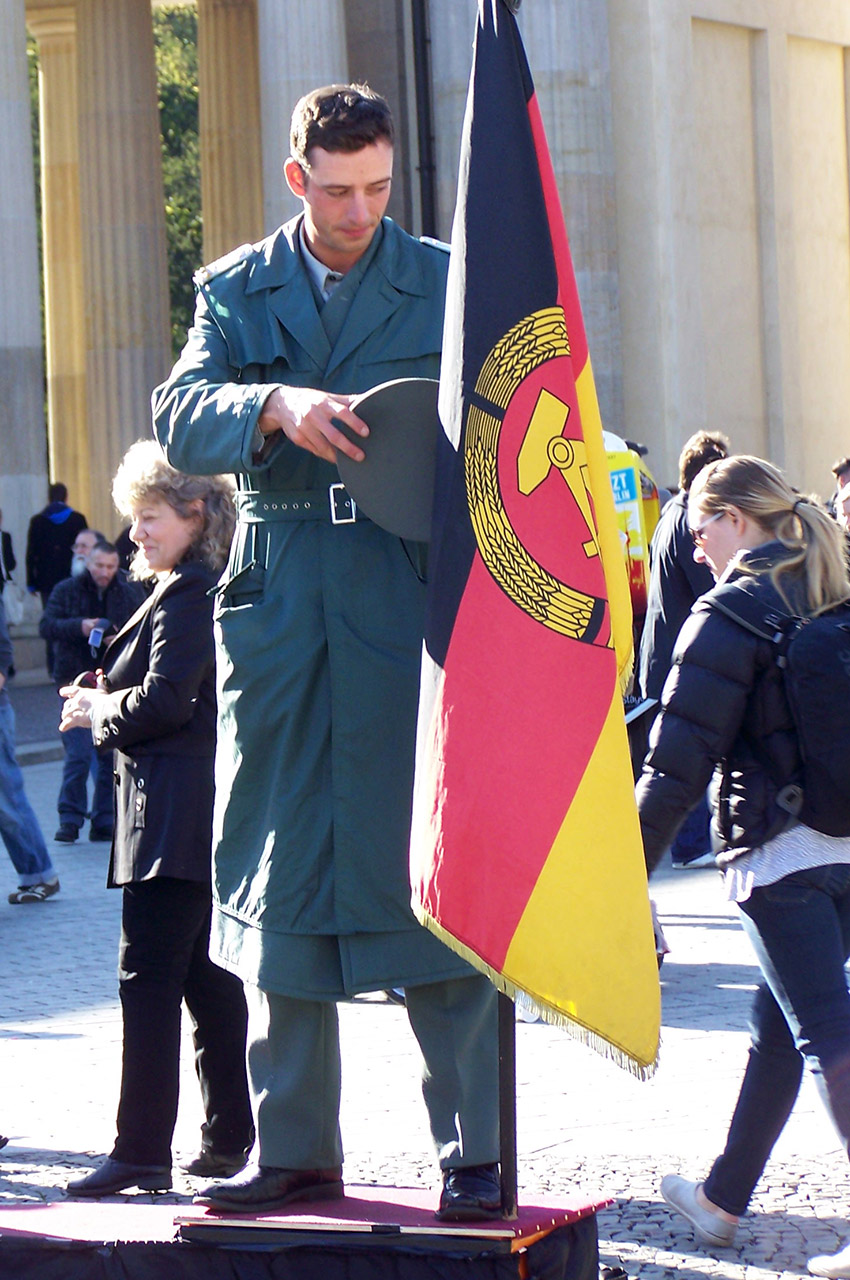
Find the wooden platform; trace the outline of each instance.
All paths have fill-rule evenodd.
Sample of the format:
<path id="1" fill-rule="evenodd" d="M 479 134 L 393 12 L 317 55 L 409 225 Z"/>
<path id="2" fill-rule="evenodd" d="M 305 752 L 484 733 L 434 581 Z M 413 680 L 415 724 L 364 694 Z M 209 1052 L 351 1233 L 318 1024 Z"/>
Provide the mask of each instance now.
<path id="1" fill-rule="evenodd" d="M 134 1204 L 130 1195 L 99 1202 L 73 1201 L 0 1208 L 0 1279 L 7 1280 L 157 1280 L 237 1280 L 243 1276 L 290 1280 L 379 1280 L 419 1280 L 439 1274 L 441 1279 L 498 1280 L 540 1273 L 543 1260 L 556 1264 L 551 1274 L 565 1280 L 596 1280 L 598 1268 L 595 1212 L 608 1201 L 584 1196 L 520 1207 L 517 1220 L 443 1225 L 434 1218 L 434 1192 L 415 1189 L 349 1186 L 344 1200 L 298 1204 L 294 1213 L 223 1216 L 206 1209 L 165 1204 Z"/>

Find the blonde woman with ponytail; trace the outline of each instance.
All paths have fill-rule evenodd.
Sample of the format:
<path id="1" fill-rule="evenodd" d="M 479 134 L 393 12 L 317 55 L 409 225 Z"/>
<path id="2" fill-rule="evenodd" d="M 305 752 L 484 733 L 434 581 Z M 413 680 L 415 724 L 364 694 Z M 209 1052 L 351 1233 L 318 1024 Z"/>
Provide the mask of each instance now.
<path id="1" fill-rule="evenodd" d="M 690 1222 L 701 1242 L 728 1247 L 798 1094 L 804 1065 L 809 1065 L 845 1151 L 850 1155 L 850 1002 L 844 965 L 850 954 L 850 836 L 831 836 L 804 824 L 784 803 L 790 787 L 802 782 L 802 755 L 774 646 L 721 610 L 730 583 L 736 583 L 765 610 L 811 618 L 850 599 L 843 533 L 815 498 L 798 494 L 774 465 L 755 457 L 733 456 L 706 466 L 690 487 L 688 512 L 696 559 L 709 565 L 717 585 L 697 602 L 679 634 L 637 793 L 648 870 L 652 873 L 688 812 L 711 783 L 713 843 L 729 897 L 737 903 L 744 928 L 752 942 L 764 977 L 753 1002 L 751 1051 L 724 1150 L 701 1183 L 670 1174 L 660 1183 L 663 1199 Z M 815 1275 L 850 1279 L 849 1244 L 836 1254 L 808 1260 Z"/>

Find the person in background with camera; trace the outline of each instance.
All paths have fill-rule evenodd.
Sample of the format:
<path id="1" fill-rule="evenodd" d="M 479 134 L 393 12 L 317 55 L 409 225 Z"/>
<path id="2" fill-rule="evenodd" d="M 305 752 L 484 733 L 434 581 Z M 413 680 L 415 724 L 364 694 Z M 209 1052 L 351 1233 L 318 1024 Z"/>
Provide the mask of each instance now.
<path id="1" fill-rule="evenodd" d="M 59 687 L 70 684 L 85 672 L 94 672 L 101 665 L 104 642 L 126 622 L 143 600 L 144 592 L 139 584 L 127 582 L 119 572 L 119 556 L 113 545 L 101 539 L 89 552 L 83 573 L 60 581 L 50 593 L 39 626 L 41 636 L 52 643 L 54 652 L 53 677 Z M 59 827 L 54 838 L 63 844 L 77 841 L 88 811 L 87 779 L 91 772 L 94 784 L 89 837 L 91 841 L 111 841 L 113 828 L 112 761 L 108 753 L 100 756 L 95 752 L 90 731 L 75 729 L 63 734 L 64 758 L 62 782 L 58 799 Z"/>

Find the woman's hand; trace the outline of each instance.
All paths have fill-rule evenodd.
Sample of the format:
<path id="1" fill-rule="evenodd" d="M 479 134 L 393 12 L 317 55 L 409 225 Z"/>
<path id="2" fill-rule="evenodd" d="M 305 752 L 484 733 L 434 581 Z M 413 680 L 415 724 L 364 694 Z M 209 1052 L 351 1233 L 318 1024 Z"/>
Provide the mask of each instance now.
<path id="1" fill-rule="evenodd" d="M 72 685 L 61 687 L 58 694 L 65 699 L 59 727 L 61 733 L 76 728 L 91 728 L 91 713 L 93 706 L 107 693 L 103 687 L 89 688 Z"/>

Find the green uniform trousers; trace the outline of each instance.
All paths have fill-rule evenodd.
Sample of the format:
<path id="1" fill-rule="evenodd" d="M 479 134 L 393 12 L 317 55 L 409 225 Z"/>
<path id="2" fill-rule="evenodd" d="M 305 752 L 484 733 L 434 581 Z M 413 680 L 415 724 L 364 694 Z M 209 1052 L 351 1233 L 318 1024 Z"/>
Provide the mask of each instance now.
<path id="1" fill-rule="evenodd" d="M 339 1123 L 341 1072 L 337 1009 L 334 1002 L 296 999 L 245 984 L 248 1007 L 248 1072 L 257 1133 L 258 1161 L 265 1166 L 296 1169 L 329 1168 L 343 1163 L 343 1151 Z M 405 990 L 408 1016 L 423 1056 L 422 1089 L 441 1169 L 495 1162 L 499 1159 L 497 994 L 487 978 L 476 976 L 413 986 Z"/>

